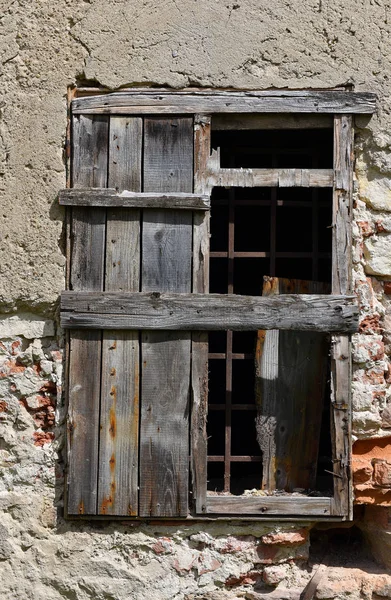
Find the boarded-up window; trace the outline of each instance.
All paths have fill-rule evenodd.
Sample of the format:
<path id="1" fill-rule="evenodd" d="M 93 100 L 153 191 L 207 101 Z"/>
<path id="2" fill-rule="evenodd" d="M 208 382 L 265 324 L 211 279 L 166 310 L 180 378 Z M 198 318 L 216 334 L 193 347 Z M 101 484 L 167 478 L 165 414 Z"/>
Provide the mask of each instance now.
<path id="1" fill-rule="evenodd" d="M 72 102 L 71 188 L 60 193 L 60 202 L 69 206 L 68 290 L 62 295 L 62 323 L 68 330 L 68 445 L 67 512 L 69 516 L 186 517 L 190 515 L 282 515 L 336 518 L 348 518 L 351 504 L 350 475 L 349 335 L 357 326 L 357 310 L 350 295 L 350 227 L 352 167 L 352 112 L 373 112 L 373 96 L 340 92 L 229 94 L 126 92 L 104 96 L 80 97 Z M 322 451 L 329 452 L 329 493 L 316 488 L 314 465 Z M 328 418 L 329 448 L 318 444 Z M 331 391 L 327 393 L 326 374 L 330 346 Z M 293 113 L 280 117 L 261 115 L 263 111 Z M 324 112 L 324 117 L 301 113 Z"/>

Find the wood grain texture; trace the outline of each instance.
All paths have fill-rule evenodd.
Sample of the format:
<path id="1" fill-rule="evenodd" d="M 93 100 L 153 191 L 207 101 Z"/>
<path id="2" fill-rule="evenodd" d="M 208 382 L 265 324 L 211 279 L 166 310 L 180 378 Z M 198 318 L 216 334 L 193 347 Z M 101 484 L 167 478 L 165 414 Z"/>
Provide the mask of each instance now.
<path id="1" fill-rule="evenodd" d="M 331 498 L 319 497 L 302 497 L 288 494 L 283 496 L 248 496 L 250 497 L 221 495 L 211 496 L 207 495 L 207 514 L 216 514 L 220 513 L 241 515 L 248 514 L 257 514 L 260 516 L 277 515 L 329 516 L 331 513 Z"/>
<path id="2" fill-rule="evenodd" d="M 96 514 L 97 492 L 100 384 L 101 346 L 101 331 L 72 331 L 70 337 L 69 379 L 68 384 L 68 463 L 67 486 L 67 514 Z M 82 208 L 73 208 L 72 213 L 71 236 L 71 264 L 69 282 L 72 290 L 103 290 L 105 223 L 106 219 L 105 210 L 101 209 L 94 211 Z M 77 187 L 97 186 L 102 187 L 107 184 L 108 117 L 95 116 L 91 117 L 80 116 L 73 118 L 72 141 L 72 184 Z M 86 364 L 94 365 L 89 369 L 85 368 Z"/>
<path id="3" fill-rule="evenodd" d="M 329 344 L 326 335 L 311 332 L 283 331 L 258 331 L 255 363 L 256 401 L 258 412 L 256 421 L 257 437 L 262 451 L 263 463 L 262 489 L 269 490 L 282 489 L 291 493 L 295 488 L 315 489 L 318 452 L 322 412 L 326 380 Z M 306 281 L 264 277 L 263 296 L 270 297 L 274 295 L 290 293 L 327 293 L 330 288 L 329 284 Z"/>
<path id="4" fill-rule="evenodd" d="M 203 514 L 206 510 L 207 472 L 207 438 L 206 431 L 208 392 L 208 334 L 204 332 L 192 332 L 192 363 L 191 378 L 192 400 L 191 425 L 191 461 L 193 492 L 196 513 Z M 193 214 L 193 293 L 209 293 L 209 254 L 210 216 L 209 212 L 203 214 L 198 212 Z M 196 114 L 194 122 L 194 155 L 195 159 L 194 188 L 195 192 L 202 193 L 206 187 L 206 164 L 210 154 L 211 117 Z"/>
<path id="5" fill-rule="evenodd" d="M 351 352 L 349 336 L 333 336 L 332 341 L 331 366 L 331 394 L 332 412 L 331 416 L 334 482 L 333 514 L 340 515 L 352 519 L 353 497 L 350 471 L 351 453 Z M 333 230 L 332 245 L 333 257 L 332 280 L 332 293 L 350 293 L 352 288 L 352 249 L 351 230 L 352 208 L 353 170 L 353 126 L 352 117 L 348 115 L 336 115 L 334 119 L 334 157 L 335 183 L 333 191 Z"/>
<path id="6" fill-rule="evenodd" d="M 207 211 L 210 207 L 210 199 L 207 194 L 177 193 L 172 193 L 168 194 L 148 192 L 149 193 L 133 192 L 126 190 L 119 193 L 116 189 L 101 189 L 87 188 L 82 190 L 78 189 L 65 189 L 60 191 L 59 196 L 59 201 L 60 205 L 75 206 L 133 208 L 156 208 L 173 209 L 196 210 Z"/>
<path id="7" fill-rule="evenodd" d="M 357 331 L 358 323 L 358 310 L 351 297 L 323 295 L 287 295 L 270 298 L 250 296 L 215 294 L 157 293 L 81 293 L 63 292 L 62 297 L 62 326 L 67 327 L 92 327 L 157 329 L 204 330 L 230 329 L 235 330 L 268 329 L 288 329 L 301 331 L 340 332 L 350 332 Z M 177 278 L 185 286 L 186 278 Z M 156 277 L 151 284 L 156 289 Z"/>
<path id="8" fill-rule="evenodd" d="M 188 511 L 189 404 L 190 380 L 190 334 L 181 332 L 172 333 L 153 331 L 142 333 L 142 404 L 140 434 L 140 516 L 186 516 Z M 145 210 L 143 216 L 142 243 L 142 291 L 170 292 L 191 292 L 192 215 L 183 211 Z M 144 192 L 193 192 L 193 118 L 170 118 L 166 119 L 146 118 L 144 128 Z"/>
<path id="9" fill-rule="evenodd" d="M 272 114 L 217 114 L 213 115 L 213 130 L 260 130 L 291 129 L 312 129 L 329 128 L 333 127 L 333 119 L 332 115 L 326 114 L 289 114 L 279 113 Z"/>
<path id="10" fill-rule="evenodd" d="M 137 331 L 114 331 L 103 331 L 102 352 L 102 375 L 100 419 L 98 488 L 98 514 L 109 515 L 138 515 L 138 509 L 139 370 L 139 335 Z M 105 289 L 112 291 L 138 291 L 140 279 L 140 210 L 109 208 L 107 215 Z M 122 118 L 112 117 L 110 121 L 109 164 L 109 185 L 114 186 L 119 190 L 126 188 L 139 192 L 141 188 L 142 122 L 139 118 Z"/>
<path id="11" fill-rule="evenodd" d="M 127 91 L 75 99 L 72 103 L 72 110 L 74 114 L 83 113 L 115 113 L 119 114 L 129 112 L 142 114 L 161 113 L 174 114 L 197 113 L 201 114 L 216 113 L 254 113 L 258 112 L 285 113 L 361 113 L 372 114 L 376 108 L 376 95 L 371 93 L 358 93 L 339 91 L 256 91 L 237 92 L 209 91 L 185 92 L 154 91 Z"/>

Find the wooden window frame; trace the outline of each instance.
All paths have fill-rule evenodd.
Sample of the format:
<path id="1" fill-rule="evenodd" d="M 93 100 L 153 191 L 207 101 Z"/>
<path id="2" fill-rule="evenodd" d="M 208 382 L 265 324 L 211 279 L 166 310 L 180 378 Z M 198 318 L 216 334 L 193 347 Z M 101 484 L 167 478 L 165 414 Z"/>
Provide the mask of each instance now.
<path id="1" fill-rule="evenodd" d="M 192 115 L 194 119 L 194 188 L 192 194 L 117 193 L 115 189 L 69 189 L 60 193 L 60 204 L 71 206 L 174 208 L 193 211 L 193 277 L 191 294 L 154 294 L 138 292 L 63 292 L 61 304 L 63 328 L 92 329 L 180 329 L 192 331 L 191 391 L 191 469 L 193 484 L 194 518 L 269 518 L 347 520 L 352 518 L 353 497 L 350 471 L 351 453 L 351 380 L 350 337 L 357 329 L 358 313 L 352 297 L 352 273 L 351 234 L 353 176 L 353 114 L 373 114 L 376 101 L 375 94 L 340 91 L 247 92 L 131 90 L 117 93 L 77 97 L 72 102 L 72 115 Z M 334 488 L 333 498 L 274 496 L 251 497 L 207 495 L 207 448 L 206 431 L 208 380 L 208 329 L 275 329 L 277 324 L 273 316 L 275 307 L 279 308 L 278 328 L 332 332 L 331 373 L 331 406 Z M 285 296 L 272 298 L 231 296 L 227 298 L 208 293 L 209 279 L 209 221 L 210 195 L 214 186 L 239 187 L 333 187 L 332 270 L 332 291 L 330 296 Z M 219 151 L 210 152 L 212 118 L 218 127 L 256 128 L 317 127 L 332 120 L 334 135 L 334 169 L 221 169 Z M 227 318 L 227 303 L 231 309 Z"/>

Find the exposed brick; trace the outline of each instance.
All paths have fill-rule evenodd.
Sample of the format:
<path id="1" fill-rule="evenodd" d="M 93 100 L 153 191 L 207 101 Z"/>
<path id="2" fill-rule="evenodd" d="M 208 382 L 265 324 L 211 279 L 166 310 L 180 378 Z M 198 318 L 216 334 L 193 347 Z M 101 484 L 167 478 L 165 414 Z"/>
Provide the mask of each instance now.
<path id="1" fill-rule="evenodd" d="M 34 445 L 37 446 L 42 446 L 48 443 L 51 443 L 54 439 L 54 433 L 52 432 L 34 432 L 33 435 L 34 441 Z"/>
<path id="2" fill-rule="evenodd" d="M 383 283 L 384 293 L 387 295 L 391 295 L 391 282 L 388 281 Z"/>
<path id="3" fill-rule="evenodd" d="M 359 326 L 359 333 L 381 333 L 380 321 L 380 317 L 377 313 L 372 315 L 367 315 L 360 321 Z"/>
<path id="4" fill-rule="evenodd" d="M 374 229 L 372 225 L 367 221 L 357 221 L 357 224 L 360 229 L 361 234 L 364 238 L 368 237 L 374 233 Z"/>
<path id="5" fill-rule="evenodd" d="M 157 542 L 152 546 L 152 550 L 157 554 L 167 554 L 172 553 L 172 543 L 170 539 L 166 537 L 162 537 L 157 540 Z"/>
<path id="6" fill-rule="evenodd" d="M 291 545 L 302 544 L 306 542 L 308 538 L 308 530 L 304 529 L 300 529 L 300 530 L 289 532 L 272 533 L 262 536 L 261 540 L 263 544 L 270 545 Z"/>
<path id="7" fill-rule="evenodd" d="M 8 404 L 4 400 L 0 400 L 0 412 L 6 412 L 7 408 L 8 408 Z"/>
<path id="8" fill-rule="evenodd" d="M 372 461 L 373 465 L 373 478 L 375 486 L 386 487 L 391 487 L 391 463 L 385 460 L 379 459 L 375 459 Z"/>
<path id="9" fill-rule="evenodd" d="M 234 587 L 244 585 L 248 585 L 256 583 L 262 578 L 262 571 L 249 571 L 248 573 L 242 574 L 237 577 L 235 576 L 231 576 L 226 579 L 225 584 L 228 587 Z"/>

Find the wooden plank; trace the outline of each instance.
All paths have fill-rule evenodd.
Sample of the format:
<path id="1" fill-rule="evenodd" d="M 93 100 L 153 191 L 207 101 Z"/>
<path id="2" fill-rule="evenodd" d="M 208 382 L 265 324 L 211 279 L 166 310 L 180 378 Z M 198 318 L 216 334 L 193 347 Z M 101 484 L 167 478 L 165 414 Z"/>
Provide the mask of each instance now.
<path id="1" fill-rule="evenodd" d="M 188 511 L 189 402 L 190 370 L 190 334 L 181 332 L 166 332 L 153 331 L 142 333 L 142 402 L 140 436 L 140 516 L 186 516 Z M 143 217 L 142 244 L 142 291 L 191 292 L 192 214 L 184 211 L 151 210 L 145 209 Z M 193 192 L 193 118 L 171 118 L 163 119 L 147 118 L 144 125 L 144 192 Z"/>
<path id="2" fill-rule="evenodd" d="M 94 115 L 90 116 L 80 115 L 73 116 L 72 137 L 72 149 L 73 153 L 72 166 L 72 187 L 107 187 L 107 182 L 108 139 L 108 117 L 103 115 Z"/>
<path id="3" fill-rule="evenodd" d="M 103 331 L 102 354 L 102 380 L 100 422 L 98 492 L 98 514 L 115 515 L 138 515 L 138 439 L 139 417 L 139 335 L 137 331 L 116 331 Z M 107 215 L 105 290 L 113 291 L 138 291 L 140 276 L 140 210 L 108 209 Z M 127 188 L 139 192 L 141 187 L 142 123 L 140 118 L 124 118 L 112 117 L 110 121 L 109 165 L 109 184 L 120 190 Z"/>
<path id="4" fill-rule="evenodd" d="M 109 187 L 112 186 L 118 191 L 127 190 L 134 192 L 141 192 L 142 154 L 142 146 L 143 124 L 142 118 L 132 117 L 110 117 L 110 124 L 109 165 L 109 172 L 108 179 Z"/>
<path id="5" fill-rule="evenodd" d="M 334 175 L 333 170 L 329 169 L 256 169 L 247 168 L 233 169 L 214 167 L 213 162 L 214 157 L 213 155 L 209 164 L 208 179 L 209 190 L 216 186 L 221 187 L 333 187 Z"/>
<path id="6" fill-rule="evenodd" d="M 349 336 L 333 336 L 332 341 L 331 366 L 331 412 L 334 488 L 333 515 L 343 515 L 349 519 L 353 518 L 352 512 L 353 498 L 350 468 L 351 456 L 351 353 Z M 352 288 L 352 252 L 351 229 L 352 207 L 353 171 L 353 125 L 351 116 L 336 115 L 334 119 L 334 157 L 335 183 L 333 193 L 333 233 L 332 244 L 333 250 L 332 293 L 350 293 Z"/>
<path id="7" fill-rule="evenodd" d="M 270 298 L 250 296 L 215 294 L 157 293 L 81 293 L 63 292 L 62 297 L 62 326 L 123 328 L 199 330 L 210 330 L 229 329 L 236 330 L 267 329 L 288 329 L 301 331 L 340 332 L 357 332 L 358 322 L 358 310 L 351 297 L 323 295 L 287 295 Z M 149 278 L 150 286 L 157 287 L 157 273 L 153 264 L 151 270 L 154 275 Z M 183 286 L 191 284 L 179 273 L 176 279 Z M 187 253 L 192 253 L 188 246 L 182 246 Z M 183 262 L 185 265 L 190 261 L 186 258 Z"/>
<path id="8" fill-rule="evenodd" d="M 216 514 L 220 513 L 241 515 L 248 514 L 258 514 L 259 516 L 280 515 L 301 515 L 309 517 L 312 516 L 327 516 L 331 515 L 331 498 L 321 497 L 301 497 L 296 495 L 270 496 L 229 496 L 223 495 L 207 496 L 207 514 Z"/>
<path id="9" fill-rule="evenodd" d="M 176 114 L 196 113 L 200 114 L 219 113 L 254 113 L 258 112 L 269 113 L 351 113 L 372 114 L 376 109 L 376 95 L 372 93 L 357 93 L 335 90 L 315 91 L 292 91 L 278 90 L 237 92 L 233 91 L 211 91 L 174 92 L 158 90 L 144 91 L 126 91 L 75 99 L 72 103 L 72 110 L 74 114 L 83 113 L 95 113 L 118 114 L 124 113 L 141 114 Z"/>
<path id="10" fill-rule="evenodd" d="M 329 128 L 333 127 L 333 119 L 332 115 L 326 114 L 289 114 L 279 113 L 272 114 L 217 114 L 213 115 L 213 130 L 248 130 L 303 129 L 314 129 Z"/>
<path id="11" fill-rule="evenodd" d="M 101 346 L 101 333 L 94 331 L 71 331 L 70 340 L 68 418 L 68 438 L 67 513 L 96 515 L 97 488 L 100 384 Z M 101 209 L 92 212 L 82 208 L 73 208 L 71 230 L 71 252 L 70 285 L 73 290 L 103 290 L 105 223 L 106 219 L 105 210 Z M 107 157 L 108 117 L 97 116 L 87 117 L 82 115 L 73 119 L 72 140 L 73 144 L 72 169 L 72 182 L 74 186 L 105 186 L 107 179 Z M 93 364 L 95 369 L 86 369 L 85 364 Z"/>
<path id="12" fill-rule="evenodd" d="M 98 189 L 88 188 L 83 190 L 77 189 L 65 189 L 60 191 L 59 196 L 59 201 L 60 205 L 75 206 L 133 208 L 156 208 L 173 209 L 196 210 L 206 211 L 210 209 L 210 197 L 206 194 L 178 193 L 165 194 L 148 192 L 147 193 L 124 191 L 120 193 L 115 189 Z"/>
<path id="13" fill-rule="evenodd" d="M 192 353 L 191 376 L 192 399 L 191 426 L 191 460 L 193 497 L 195 505 L 195 512 L 199 514 L 206 512 L 207 470 L 207 439 L 206 430 L 208 395 L 208 334 L 204 332 L 192 332 Z M 193 293 L 209 293 L 209 248 L 210 226 L 210 213 L 198 213 L 193 214 Z M 194 155 L 195 159 L 194 188 L 196 192 L 203 193 L 206 187 L 206 164 L 210 154 L 211 140 L 211 117 L 196 114 L 194 122 Z"/>
<path id="14" fill-rule="evenodd" d="M 292 492 L 295 488 L 316 489 L 316 473 L 322 412 L 326 380 L 329 344 L 326 336 L 311 332 L 285 331 L 272 330 L 268 331 L 258 331 L 255 366 L 255 391 L 258 412 L 256 421 L 257 439 L 262 451 L 263 463 L 262 489 L 271 491 L 277 489 Z M 264 277 L 263 295 L 269 298 L 274 295 L 290 293 L 328 293 L 331 285 L 315 282 L 268 277 Z"/>

